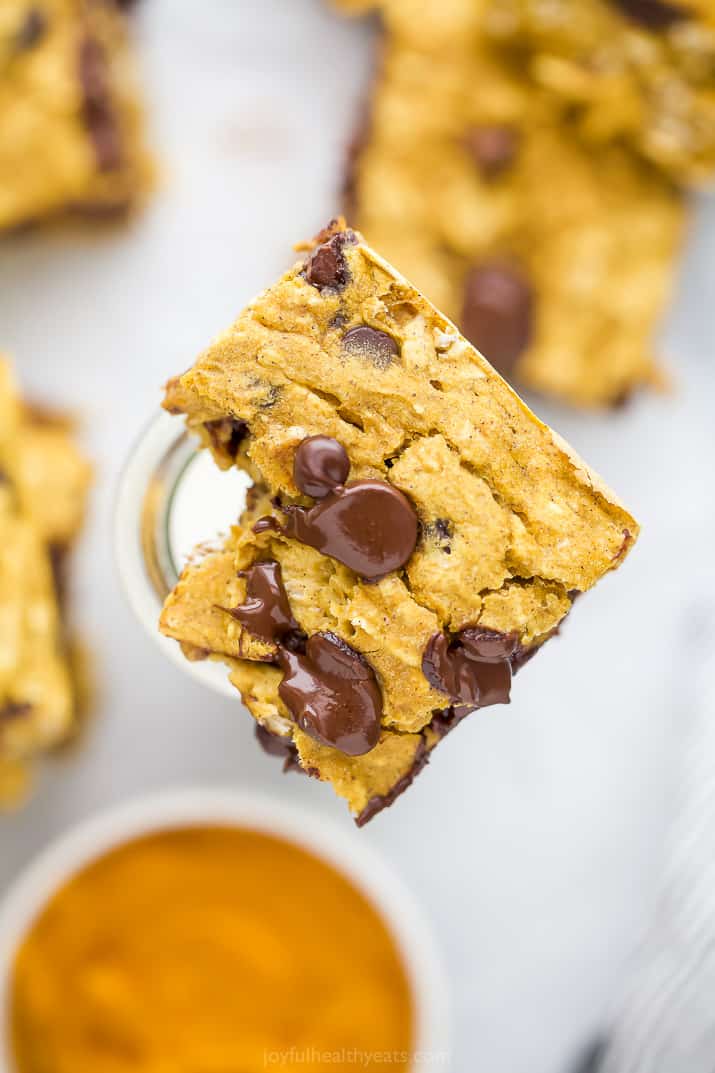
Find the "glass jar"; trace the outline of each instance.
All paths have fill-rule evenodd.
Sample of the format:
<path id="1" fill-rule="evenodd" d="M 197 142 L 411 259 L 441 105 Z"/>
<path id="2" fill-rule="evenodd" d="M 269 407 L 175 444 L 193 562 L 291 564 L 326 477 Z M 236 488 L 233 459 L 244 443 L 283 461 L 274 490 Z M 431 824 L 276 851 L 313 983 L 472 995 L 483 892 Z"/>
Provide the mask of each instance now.
<path id="1" fill-rule="evenodd" d="M 150 635 L 168 657 L 197 679 L 216 691 L 236 699 L 236 691 L 229 683 L 225 665 L 209 660 L 194 662 L 185 659 L 177 642 L 159 633 L 158 622 L 164 600 L 175 585 L 183 568 L 197 548 L 218 544 L 221 538 L 238 519 L 243 509 L 251 478 L 234 468 L 224 472 L 217 468 L 208 451 L 200 450 L 196 439 L 187 432 L 182 421 L 162 411 L 150 423 L 133 448 L 121 476 L 114 518 L 114 538 L 117 562 L 123 587 L 134 613 Z"/>

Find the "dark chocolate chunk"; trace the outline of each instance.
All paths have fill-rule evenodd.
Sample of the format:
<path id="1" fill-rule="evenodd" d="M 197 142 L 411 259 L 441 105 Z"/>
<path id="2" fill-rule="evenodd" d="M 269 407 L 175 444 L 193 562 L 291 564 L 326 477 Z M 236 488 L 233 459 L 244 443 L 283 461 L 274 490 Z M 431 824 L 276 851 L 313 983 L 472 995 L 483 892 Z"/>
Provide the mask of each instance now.
<path id="1" fill-rule="evenodd" d="M 344 485 L 350 470 L 350 462 L 345 448 L 334 438 L 317 434 L 307 438 L 301 442 L 296 451 L 293 470 L 295 483 L 301 492 L 316 499 L 322 498 L 337 487 Z"/>
<path id="2" fill-rule="evenodd" d="M 334 634 L 328 632 L 314 634 L 308 638 L 304 653 L 294 653 L 282 647 L 279 651 L 279 663 L 285 675 L 279 686 L 279 694 L 301 729 L 318 741 L 351 756 L 362 755 L 375 747 L 379 740 L 382 709 L 382 695 L 373 670 L 363 656 Z"/>
<path id="3" fill-rule="evenodd" d="M 15 48 L 19 51 L 26 51 L 32 49 L 41 41 L 48 29 L 48 23 L 47 16 L 41 8 L 33 7 L 27 13 L 15 37 Z"/>
<path id="4" fill-rule="evenodd" d="M 305 279 L 311 284 L 321 290 L 342 290 L 350 280 L 350 274 L 347 262 L 343 251 L 345 246 L 357 242 L 354 233 L 350 231 L 342 231 L 334 234 L 315 248 L 308 258 L 304 270 Z"/>
<path id="5" fill-rule="evenodd" d="M 429 761 L 429 754 L 423 741 L 418 746 L 412 766 L 406 774 L 398 780 L 389 792 L 384 795 L 376 795 L 370 799 L 355 821 L 358 827 L 362 827 L 371 820 L 380 812 L 393 804 L 397 797 L 410 787 L 416 776 L 422 771 Z"/>
<path id="6" fill-rule="evenodd" d="M 518 360 L 530 344 L 533 332 L 534 298 L 530 282 L 514 267 L 494 263 L 474 267 L 467 276 L 461 325 L 463 333 L 485 356 L 501 374 L 508 377 L 513 371 Z"/>
<path id="7" fill-rule="evenodd" d="M 204 426 L 208 433 L 214 446 L 218 450 L 224 451 L 234 460 L 242 443 L 248 434 L 249 430 L 246 422 L 237 418 L 228 417 L 205 422 Z"/>
<path id="8" fill-rule="evenodd" d="M 283 759 L 283 772 L 294 770 L 302 772 L 298 757 L 297 749 L 290 737 L 284 737 L 273 733 L 258 722 L 255 727 L 255 736 L 263 751 L 269 755 Z"/>
<path id="9" fill-rule="evenodd" d="M 122 152 L 120 131 L 110 94 L 107 58 L 101 42 L 91 35 L 86 35 L 80 43 L 79 58 L 79 76 L 84 96 L 83 109 L 84 121 L 93 143 L 98 169 L 103 172 L 116 170 L 122 164 Z"/>
<path id="10" fill-rule="evenodd" d="M 690 16 L 687 10 L 680 6 L 661 0 L 610 0 L 627 18 L 649 29 L 658 30 L 666 29 L 679 22 L 687 20 Z"/>
<path id="11" fill-rule="evenodd" d="M 5 723 L 9 723 L 17 719 L 23 718 L 30 713 L 32 709 L 32 705 L 27 702 L 8 701 L 0 706 L 0 726 Z"/>
<path id="12" fill-rule="evenodd" d="M 475 161 L 483 178 L 490 180 L 496 178 L 509 168 L 515 160 L 520 145 L 520 133 L 514 128 L 507 125 L 480 125 L 469 128 L 464 137 L 464 145 Z"/>
<path id="13" fill-rule="evenodd" d="M 349 317 L 345 312 L 339 311 L 329 320 L 328 327 L 337 331 L 345 327 L 349 321 Z"/>
<path id="14" fill-rule="evenodd" d="M 366 325 L 362 325 L 350 329 L 345 335 L 342 342 L 343 349 L 352 356 L 356 356 L 370 361 L 376 368 L 386 369 L 400 353 L 400 348 L 394 338 L 385 332 Z"/>
<path id="15" fill-rule="evenodd" d="M 301 632 L 299 626 L 292 614 L 288 597 L 283 584 L 280 564 L 275 561 L 255 563 L 246 573 L 247 589 L 247 597 L 244 603 L 228 610 L 231 616 L 254 635 L 268 642 L 279 643 L 289 633 Z"/>
<path id="16" fill-rule="evenodd" d="M 434 688 L 446 694 L 453 700 L 480 708 L 496 704 L 509 702 L 512 673 L 511 660 L 519 647 L 518 639 L 515 635 L 475 627 L 464 629 L 451 638 L 442 632 L 433 635 L 424 652 L 422 668 L 426 678 Z"/>
<path id="17" fill-rule="evenodd" d="M 403 566 L 413 553 L 417 538 L 417 516 L 409 500 L 397 489 L 385 481 L 368 479 L 349 483 L 323 497 L 313 508 L 290 506 L 283 508 L 286 515 L 284 530 L 286 534 L 345 564 L 366 579 L 378 579 Z"/>
<path id="18" fill-rule="evenodd" d="M 67 609 L 69 584 L 69 549 L 67 543 L 53 542 L 48 545 L 48 553 L 55 592 L 59 608 L 63 612 Z"/>

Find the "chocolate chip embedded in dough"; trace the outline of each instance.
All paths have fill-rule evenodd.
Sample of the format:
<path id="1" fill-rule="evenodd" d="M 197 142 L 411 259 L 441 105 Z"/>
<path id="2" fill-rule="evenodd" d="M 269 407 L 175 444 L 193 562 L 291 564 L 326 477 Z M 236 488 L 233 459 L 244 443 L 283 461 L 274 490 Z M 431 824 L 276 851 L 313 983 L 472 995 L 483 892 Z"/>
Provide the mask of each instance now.
<path id="1" fill-rule="evenodd" d="M 204 427 L 208 433 L 215 449 L 225 451 L 231 459 L 235 459 L 243 440 L 248 436 L 249 428 L 246 422 L 237 418 L 227 417 L 209 421 L 204 423 Z"/>
<path id="2" fill-rule="evenodd" d="M 32 711 L 32 705 L 28 702 L 21 702 L 9 700 L 0 705 L 0 726 L 25 717 Z"/>
<path id="3" fill-rule="evenodd" d="M 483 178 L 489 180 L 494 179 L 509 169 L 516 158 L 520 143 L 520 132 L 511 126 L 494 124 L 492 125 L 479 125 L 469 128 L 464 136 L 463 144 L 474 160 Z"/>
<path id="4" fill-rule="evenodd" d="M 281 642 L 287 634 L 301 631 L 292 614 L 288 597 L 283 584 L 280 564 L 274 561 L 257 563 L 250 567 L 246 573 L 246 599 L 243 604 L 228 610 L 229 614 L 238 621 L 253 635 L 268 642 L 275 643 Z"/>
<path id="5" fill-rule="evenodd" d="M 534 297 L 531 285 L 525 276 L 514 267 L 495 263 L 475 266 L 466 278 L 462 319 L 462 329 L 465 335 L 484 355 L 500 374 L 508 378 L 513 371 L 519 359 L 528 347 L 533 337 Z"/>
<path id="6" fill-rule="evenodd" d="M 400 353 L 400 347 L 393 337 L 385 332 L 366 325 L 360 325 L 349 330 L 343 338 L 342 343 L 343 350 L 351 356 L 359 357 L 370 361 L 376 368 L 383 369 L 388 368 Z"/>
<path id="7" fill-rule="evenodd" d="M 679 22 L 687 20 L 691 17 L 686 9 L 664 0 L 611 0 L 611 3 L 630 19 L 649 29 L 658 30 L 666 29 Z"/>
<path id="8" fill-rule="evenodd" d="M 356 243 L 356 237 L 352 231 L 343 231 L 337 233 L 314 249 L 307 260 L 304 270 L 304 274 L 307 281 L 320 290 L 342 290 L 349 282 L 351 277 L 344 251 L 344 246 Z"/>
<path id="9" fill-rule="evenodd" d="M 301 729 L 316 740 L 351 756 L 363 755 L 375 747 L 379 741 L 382 709 L 382 696 L 374 671 L 362 655 L 332 632 L 312 634 L 307 640 L 304 654 L 280 648 L 278 659 L 285 676 L 279 686 L 279 694 Z"/>
<path id="10" fill-rule="evenodd" d="M 40 42 L 45 35 L 49 25 L 47 17 L 43 10 L 38 7 L 33 7 L 27 13 L 15 37 L 15 49 L 20 52 L 32 49 Z"/>
<path id="11" fill-rule="evenodd" d="M 98 167 L 101 172 L 117 170 L 122 165 L 122 151 L 120 129 L 111 98 L 107 58 L 101 42 L 91 35 L 86 35 L 80 43 L 79 56 L 79 76 L 84 96 L 83 108 L 84 122 L 93 144 Z"/>
<path id="12" fill-rule="evenodd" d="M 296 485 L 304 494 L 318 499 L 322 498 L 335 488 L 344 484 L 348 477 L 350 469 L 349 457 L 344 447 L 332 437 L 317 435 L 304 439 L 298 447 L 295 454 L 293 472 Z"/>

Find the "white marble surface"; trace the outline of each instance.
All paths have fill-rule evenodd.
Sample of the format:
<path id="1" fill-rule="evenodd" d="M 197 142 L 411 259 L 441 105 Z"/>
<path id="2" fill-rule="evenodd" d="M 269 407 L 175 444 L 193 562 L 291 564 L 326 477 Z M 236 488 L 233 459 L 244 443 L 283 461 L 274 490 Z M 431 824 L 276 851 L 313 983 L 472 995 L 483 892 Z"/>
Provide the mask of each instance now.
<path id="1" fill-rule="evenodd" d="M 644 398 L 617 415 L 583 417 L 542 404 L 540 410 L 615 486 L 644 523 L 643 538 L 625 568 L 577 606 L 567 628 L 520 677 L 512 706 L 473 717 L 448 739 L 405 799 L 362 832 L 413 886 L 430 914 L 450 967 L 456 1016 L 454 1073 L 559 1073 L 601 1019 L 623 984 L 638 935 L 653 903 L 672 788 L 672 758 L 696 698 L 689 638 L 715 595 L 713 461 L 715 454 L 713 325 L 715 301 L 715 203 L 699 206 L 677 307 L 666 332 L 667 350 L 680 387 L 673 398 Z M 154 137 L 165 164 L 164 186 L 148 211 L 130 231 L 95 235 L 33 235 L 0 246 L 0 346 L 15 352 L 24 382 L 34 394 L 81 408 L 99 476 L 77 584 L 79 618 L 103 668 L 100 713 L 85 749 L 53 766 L 26 811 L 0 820 L 0 888 L 56 833 L 97 807 L 150 788 L 189 782 L 232 783 L 269 789 L 283 798 L 326 809 L 350 827 L 328 788 L 280 774 L 277 765 L 254 748 L 251 725 L 233 702 L 207 693 L 164 659 L 132 619 L 119 590 L 111 549 L 111 510 L 119 469 L 134 436 L 155 409 L 164 378 L 189 364 L 196 351 L 290 260 L 289 243 L 317 229 L 334 210 L 340 157 L 369 61 L 367 31 L 332 17 L 317 0 L 151 0 L 138 17 Z"/>

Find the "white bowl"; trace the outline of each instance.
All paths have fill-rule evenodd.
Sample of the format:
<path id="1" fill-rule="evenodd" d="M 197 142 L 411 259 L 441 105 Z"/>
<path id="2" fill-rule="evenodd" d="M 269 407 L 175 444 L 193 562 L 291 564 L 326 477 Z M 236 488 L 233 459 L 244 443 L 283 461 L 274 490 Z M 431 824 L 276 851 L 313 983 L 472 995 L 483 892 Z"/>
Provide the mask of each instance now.
<path id="1" fill-rule="evenodd" d="M 410 891 L 363 839 L 314 813 L 255 794 L 225 789 L 186 788 L 143 797 L 90 818 L 49 846 L 17 880 L 0 904 L 0 1073 L 14 1073 L 7 1028 L 11 975 L 17 950 L 40 912 L 58 889 L 84 866 L 120 844 L 158 830 L 185 826 L 224 825 L 248 828 L 281 837 L 318 855 L 351 880 L 369 899 L 386 922 L 400 952 L 410 982 L 415 1009 L 416 1039 L 414 1069 L 447 1071 L 449 1067 L 450 1029 L 446 977 L 429 925 Z"/>

